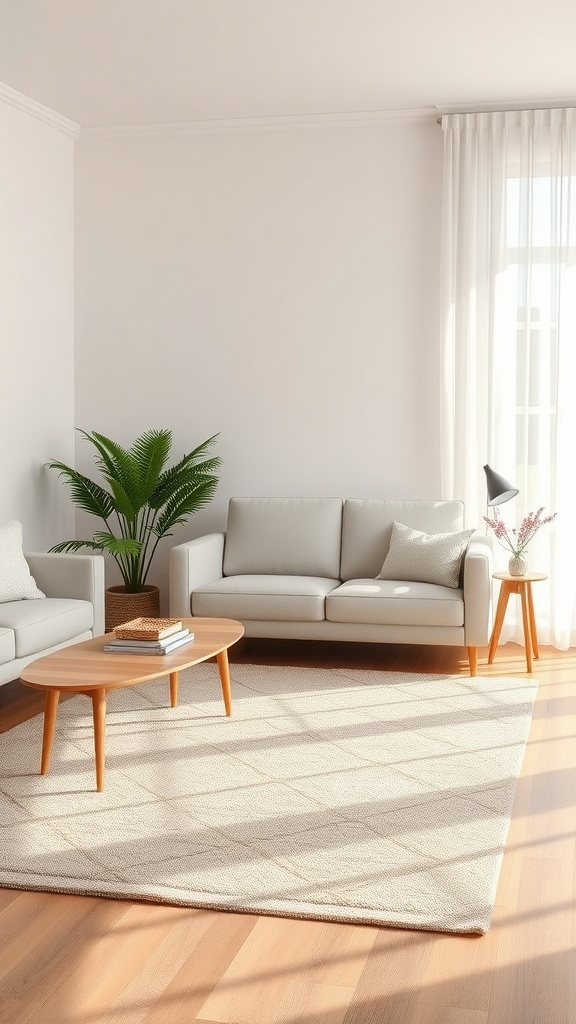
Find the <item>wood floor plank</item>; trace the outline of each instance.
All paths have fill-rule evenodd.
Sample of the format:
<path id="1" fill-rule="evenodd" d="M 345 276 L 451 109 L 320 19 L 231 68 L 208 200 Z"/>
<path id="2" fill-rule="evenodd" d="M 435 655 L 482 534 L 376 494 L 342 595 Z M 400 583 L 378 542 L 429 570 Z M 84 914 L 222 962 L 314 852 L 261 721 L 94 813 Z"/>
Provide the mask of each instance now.
<path id="1" fill-rule="evenodd" d="M 297 975 L 289 980 L 284 990 L 283 997 L 270 1018 L 271 1024 L 307 1024 L 342 1024 L 349 1006 L 354 996 L 354 987 L 349 987 L 310 982 L 310 977 Z"/>
<path id="2" fill-rule="evenodd" d="M 364 970 L 370 953 L 380 931 L 377 927 L 357 925 L 345 925 L 330 922 L 322 924 L 317 933 L 317 937 L 311 948 L 310 957 L 306 966 L 306 973 L 311 983 L 337 986 L 356 987 Z"/>
<path id="3" fill-rule="evenodd" d="M 143 1024 L 171 1024 L 176 1021 L 195 1022 L 197 1012 L 220 980 L 258 920 L 256 916 L 230 913 L 203 911 L 208 927 L 174 976 L 143 1018 Z"/>
<path id="4" fill-rule="evenodd" d="M 84 917 L 96 905 L 87 898 L 78 896 L 59 898 L 53 894 L 40 894 L 24 893 L 23 898 L 12 905 L 14 925 L 10 935 L 6 937 L 0 959 L 0 983 L 18 989 L 19 974 L 25 973 L 25 956 L 34 955 L 36 970 L 41 972 L 48 958 L 47 952 L 52 944 L 59 947 L 71 925 L 75 921 Z M 22 908 L 21 917 L 18 911 Z"/>
<path id="5" fill-rule="evenodd" d="M 570 938 L 572 910 L 571 904 L 558 905 L 558 888 L 554 865 L 539 858 L 524 858 L 520 891 L 520 907 L 529 906 L 529 911 L 507 916 L 501 927 L 498 947 L 499 955 L 494 974 L 489 1020 L 490 1024 L 508 1024 L 512 1021 L 525 1019 L 544 1024 L 573 1024 L 574 1018 L 571 1004 L 569 979 L 576 968 L 576 961 Z"/>
<path id="6" fill-rule="evenodd" d="M 139 1011 L 144 1014 L 148 1005 L 146 993 L 135 999 L 135 1005 L 130 1007 L 130 1016 L 123 1012 L 123 1006 L 135 998 L 133 986 L 137 978 L 141 983 L 147 968 L 163 944 L 182 908 L 151 908 L 148 904 L 125 903 L 125 913 L 117 919 L 113 917 L 105 928 L 99 920 L 91 930 L 87 929 L 82 946 L 77 955 L 74 970 L 70 975 L 66 986 L 59 989 L 43 1004 L 42 1013 L 38 1017 L 38 1024 L 58 1024 L 75 1021 L 82 1017 L 104 1023 L 109 1012 L 119 1005 L 121 1013 L 112 1019 L 139 1021 Z M 113 904 L 125 901 L 108 901 Z"/>
<path id="7" fill-rule="evenodd" d="M 381 929 L 377 936 L 356 990 L 354 999 L 344 1019 L 344 1024 L 382 1024 L 389 1021 L 395 1024 L 410 1024 L 416 1014 L 421 981 L 425 974 L 430 958 L 435 937 L 429 933 Z"/>
<path id="8" fill-rule="evenodd" d="M 461 1017 L 463 1021 L 472 1020 L 476 1014 L 481 1024 L 488 1018 L 496 953 L 495 943 L 485 941 L 485 936 L 470 937 L 436 935 L 430 942 L 430 956 L 422 978 L 411 1024 L 435 1024 L 439 1021 Z"/>
<path id="9" fill-rule="evenodd" d="M 2 927 L 2 914 L 15 900 L 19 898 L 22 894 L 19 890 L 9 889 L 0 889 L 0 949 L 2 945 L 1 931 Z"/>
<path id="10" fill-rule="evenodd" d="M 18 948 L 12 944 L 4 963 L 4 957 L 0 958 L 2 973 L 2 991 L 8 1001 L 12 1001 L 18 1011 L 6 1018 L 6 1024 L 27 1024 L 31 1021 L 47 1024 L 48 1018 L 44 1008 L 49 998 L 64 991 L 67 1003 L 70 989 L 67 985 L 83 955 L 87 937 L 103 929 L 108 930 L 111 922 L 125 915 L 129 907 L 118 901 L 104 901 L 93 897 L 49 895 L 47 903 L 38 901 L 39 911 L 33 924 L 24 930 Z M 0 1003 L 0 1023 L 4 1024 L 4 1008 Z M 58 1019 L 60 1024 L 70 1018 L 62 1016 Z M 30 894 L 38 899 L 41 894 Z"/>
<path id="11" fill-rule="evenodd" d="M 306 974 L 308 962 L 322 930 L 322 923 L 314 921 L 300 922 L 296 928 L 290 919 L 269 917 L 260 917 L 241 948 L 204 1004 L 200 1007 L 198 1015 L 200 1021 L 204 1019 L 217 1021 L 221 1024 L 244 1024 L 249 1021 L 257 1006 L 260 1024 L 271 1024 L 278 1007 L 285 998 L 287 988 L 293 979 Z"/>

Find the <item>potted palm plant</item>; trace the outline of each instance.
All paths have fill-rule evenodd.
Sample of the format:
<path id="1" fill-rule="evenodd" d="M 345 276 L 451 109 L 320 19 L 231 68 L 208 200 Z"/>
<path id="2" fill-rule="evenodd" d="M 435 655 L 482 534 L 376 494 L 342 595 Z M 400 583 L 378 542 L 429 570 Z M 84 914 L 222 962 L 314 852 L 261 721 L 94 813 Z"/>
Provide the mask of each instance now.
<path id="1" fill-rule="evenodd" d="M 218 435 L 212 436 L 171 466 L 167 466 L 172 444 L 172 431 L 151 429 L 145 432 L 127 449 L 99 432 L 78 431 L 94 448 L 95 465 L 107 487 L 61 462 L 52 459 L 46 465 L 63 476 L 69 486 L 71 499 L 77 507 L 102 521 L 104 528 L 95 532 L 91 539 L 62 541 L 50 550 L 57 552 L 72 552 L 87 548 L 111 555 L 117 565 L 124 584 L 106 589 L 106 629 L 110 630 L 123 622 L 140 615 L 159 616 L 159 588 L 146 582 L 157 546 L 162 537 L 170 536 L 174 525 L 185 523 L 188 518 L 211 501 L 218 483 L 215 471 L 221 466 L 221 458 L 208 455 Z"/>

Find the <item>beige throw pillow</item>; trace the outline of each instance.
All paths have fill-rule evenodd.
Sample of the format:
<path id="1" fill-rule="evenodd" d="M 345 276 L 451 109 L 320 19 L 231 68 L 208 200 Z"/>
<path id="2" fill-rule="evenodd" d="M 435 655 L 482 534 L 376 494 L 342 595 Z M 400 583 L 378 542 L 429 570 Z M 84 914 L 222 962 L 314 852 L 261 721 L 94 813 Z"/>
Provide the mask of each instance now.
<path id="1" fill-rule="evenodd" d="M 390 548 L 377 579 L 381 579 L 432 583 L 454 588 L 459 586 L 462 558 L 470 539 L 474 533 L 473 529 L 458 532 L 430 534 L 415 530 L 394 520 Z"/>
<path id="2" fill-rule="evenodd" d="M 18 521 L 14 520 L 0 527 L 0 603 L 29 599 L 45 598 L 45 596 L 37 587 L 22 550 L 22 524 Z"/>

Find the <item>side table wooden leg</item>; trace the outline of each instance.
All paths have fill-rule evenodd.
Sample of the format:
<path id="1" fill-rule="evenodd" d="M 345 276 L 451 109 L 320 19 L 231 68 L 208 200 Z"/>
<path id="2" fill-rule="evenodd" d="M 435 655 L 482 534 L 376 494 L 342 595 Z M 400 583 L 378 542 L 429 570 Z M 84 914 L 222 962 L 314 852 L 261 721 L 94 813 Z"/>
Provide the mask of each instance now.
<path id="1" fill-rule="evenodd" d="M 539 658 L 538 640 L 536 623 L 535 618 L 533 600 L 532 585 L 529 581 L 527 585 L 528 607 L 532 641 L 532 648 L 535 660 Z"/>
<path id="2" fill-rule="evenodd" d="M 43 739 L 41 759 L 41 775 L 49 774 L 51 754 L 55 730 L 56 717 L 60 694 L 60 691 L 51 689 L 46 691 L 43 731 Z"/>
<path id="3" fill-rule="evenodd" d="M 495 619 L 489 648 L 488 659 L 488 664 L 491 664 L 495 655 L 505 616 L 510 591 L 510 587 L 505 579 L 501 583 Z"/>
<path id="4" fill-rule="evenodd" d="M 103 688 L 91 692 L 93 712 L 94 735 L 95 747 L 96 779 L 97 791 L 101 793 L 104 789 L 105 755 L 105 732 L 106 710 L 106 690 Z"/>
<path id="5" fill-rule="evenodd" d="M 225 650 L 216 655 L 225 707 L 226 715 L 230 716 L 232 712 L 232 708 L 231 687 L 227 651 Z"/>
<path id="6" fill-rule="evenodd" d="M 520 587 L 521 595 L 522 611 L 527 667 L 528 673 L 532 673 L 533 642 L 532 640 L 527 588 L 530 584 L 525 584 Z"/>
<path id="7" fill-rule="evenodd" d="M 172 672 L 169 677 L 170 689 L 170 693 L 171 707 L 175 708 L 178 703 L 178 696 L 179 674 L 178 672 Z"/>

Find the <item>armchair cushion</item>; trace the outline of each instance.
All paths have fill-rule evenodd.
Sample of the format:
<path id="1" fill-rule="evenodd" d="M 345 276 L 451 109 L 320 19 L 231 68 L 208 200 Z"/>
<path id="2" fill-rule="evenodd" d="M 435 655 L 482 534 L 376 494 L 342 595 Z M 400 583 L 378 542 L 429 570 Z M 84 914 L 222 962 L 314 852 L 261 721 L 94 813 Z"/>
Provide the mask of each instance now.
<path id="1" fill-rule="evenodd" d="M 389 550 L 377 579 L 386 580 L 416 581 L 454 588 L 459 588 L 462 558 L 475 529 L 446 533 L 428 534 L 411 528 L 394 520 Z"/>
<path id="2" fill-rule="evenodd" d="M 31 599 L 45 598 L 44 593 L 39 590 L 31 573 L 22 548 L 22 524 L 16 519 L 0 527 L 0 603 Z"/>
<path id="3" fill-rule="evenodd" d="M 15 638 L 15 656 L 21 658 L 38 654 L 47 649 L 74 639 L 91 631 L 94 623 L 94 608 L 90 602 L 57 598 L 47 598 L 42 601 L 19 601 L 4 603 L 0 608 L 0 627 L 12 630 Z"/>

